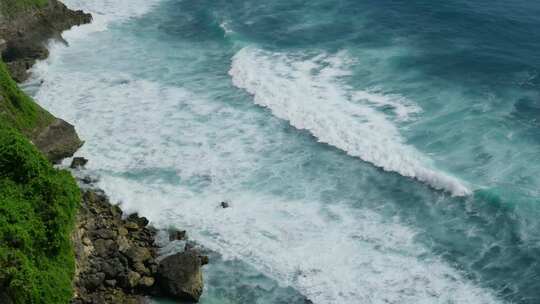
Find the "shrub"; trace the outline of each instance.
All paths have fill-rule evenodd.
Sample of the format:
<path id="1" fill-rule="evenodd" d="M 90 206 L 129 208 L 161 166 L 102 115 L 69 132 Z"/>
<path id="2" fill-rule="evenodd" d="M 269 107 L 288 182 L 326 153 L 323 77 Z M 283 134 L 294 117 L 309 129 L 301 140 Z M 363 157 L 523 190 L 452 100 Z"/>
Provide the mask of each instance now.
<path id="1" fill-rule="evenodd" d="M 74 272 L 74 259 L 70 236 L 74 223 L 77 207 L 80 200 L 80 192 L 73 178 L 68 172 L 54 169 L 48 162 L 24 136 L 14 129 L 4 127 L 0 127 L 0 299 L 5 296 L 15 303 L 68 303 L 72 295 L 71 283 Z"/>

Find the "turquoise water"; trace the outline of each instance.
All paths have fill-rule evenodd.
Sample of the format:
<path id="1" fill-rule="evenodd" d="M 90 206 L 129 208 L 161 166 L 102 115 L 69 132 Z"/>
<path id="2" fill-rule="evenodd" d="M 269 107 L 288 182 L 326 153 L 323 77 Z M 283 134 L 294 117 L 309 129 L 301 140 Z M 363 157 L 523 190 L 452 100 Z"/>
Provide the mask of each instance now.
<path id="1" fill-rule="evenodd" d="M 27 85 L 39 101 L 54 113 L 75 123 L 86 144 L 78 154 L 90 158 L 89 170 L 100 177 L 100 185 L 128 211 L 139 211 L 159 227 L 175 226 L 189 230 L 193 239 L 216 253 L 206 270 L 207 286 L 201 303 L 304 303 L 306 297 L 315 303 L 540 303 L 540 244 L 539 209 L 540 83 L 537 76 L 540 65 L 540 4 L 521 1 L 509 3 L 481 1 L 270 1 L 85 1 L 69 0 L 68 5 L 94 12 L 95 22 L 65 34 L 70 46 L 52 45 L 51 57 L 34 68 L 35 79 Z M 226 199 L 232 207 L 224 210 L 217 206 Z"/>

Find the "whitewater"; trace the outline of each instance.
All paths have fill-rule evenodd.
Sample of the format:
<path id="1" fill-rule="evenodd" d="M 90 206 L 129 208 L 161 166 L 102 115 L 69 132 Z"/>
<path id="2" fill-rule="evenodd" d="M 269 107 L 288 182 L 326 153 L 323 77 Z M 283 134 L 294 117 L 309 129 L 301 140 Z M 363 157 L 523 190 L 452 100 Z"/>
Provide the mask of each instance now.
<path id="1" fill-rule="evenodd" d="M 536 264 L 528 260 L 537 247 L 537 224 L 522 216 L 537 210 L 504 208 L 501 200 L 514 196 L 512 188 L 496 188 L 514 183 L 500 172 L 533 172 L 536 167 L 511 167 L 500 148 L 508 145 L 507 129 L 500 131 L 476 118 L 463 120 L 464 130 L 496 130 L 479 137 L 455 137 L 461 130 L 452 118 L 468 112 L 460 101 L 475 100 L 459 83 L 439 83 L 439 78 L 429 78 L 424 86 L 412 86 L 423 77 L 416 69 L 393 62 L 399 54 L 420 54 L 406 38 L 393 38 L 391 47 L 334 44 L 342 38 L 329 39 L 324 47 L 310 41 L 327 41 L 304 33 L 304 26 L 333 31 L 327 24 L 342 25 L 331 18 L 342 11 L 324 11 L 326 1 L 290 8 L 285 3 L 274 8 L 285 10 L 284 20 L 299 20 L 300 24 L 286 24 L 284 33 L 261 27 L 267 23 L 281 29 L 273 6 L 252 2 L 140 1 L 68 1 L 66 5 L 93 13 L 94 23 L 65 32 L 67 45 L 51 42 L 49 58 L 35 65 L 25 89 L 55 115 L 73 123 L 85 144 L 77 154 L 90 160 L 86 173 L 100 178 L 98 183 L 126 212 L 138 212 L 160 228 L 174 227 L 187 230 L 191 238 L 216 253 L 205 270 L 206 286 L 201 303 L 304 303 L 306 298 L 317 304 L 370 303 L 534 303 Z M 482 117 L 498 102 L 494 96 L 489 103 L 472 107 L 471 113 Z M 472 154 L 463 147 L 475 141 L 485 143 Z M 516 145 L 522 154 L 534 155 L 534 147 Z M 526 189 L 535 189 L 536 180 L 526 178 Z M 220 201 L 229 201 L 232 208 L 219 208 Z M 536 197 L 533 190 L 515 197 Z M 319 13 L 311 20 L 305 11 Z M 370 17 L 357 13 L 352 20 Z"/>

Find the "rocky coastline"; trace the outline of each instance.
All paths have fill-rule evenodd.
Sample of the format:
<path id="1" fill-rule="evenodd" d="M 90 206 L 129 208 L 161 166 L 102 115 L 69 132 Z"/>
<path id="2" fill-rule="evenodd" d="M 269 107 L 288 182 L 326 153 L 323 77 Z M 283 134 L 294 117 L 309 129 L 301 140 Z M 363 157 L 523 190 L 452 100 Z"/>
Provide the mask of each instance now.
<path id="1" fill-rule="evenodd" d="M 207 263 L 209 258 L 187 244 L 185 250 L 166 256 L 160 256 L 160 246 L 156 240 L 157 230 L 150 226 L 147 219 L 136 214 L 125 216 L 118 206 L 112 204 L 102 190 L 84 186 L 82 200 L 77 219 L 77 225 L 72 237 L 76 255 L 76 272 L 74 282 L 74 297 L 71 303 L 78 304 L 103 303 L 148 303 L 148 296 L 165 296 L 184 301 L 195 302 L 199 300 L 203 289 L 203 283 L 201 266 Z M 185 231 L 167 231 L 169 241 L 186 241 Z"/>
<path id="2" fill-rule="evenodd" d="M 208 258 L 187 242 L 184 249 L 165 256 L 160 255 L 161 248 L 156 239 L 159 231 L 149 225 L 148 220 L 135 214 L 125 215 L 118 206 L 112 203 L 103 191 L 93 187 L 91 178 L 86 177 L 78 180 L 81 187 L 82 197 L 72 238 L 76 261 L 75 276 L 73 281 L 74 295 L 71 303 L 149 303 L 149 296 L 165 296 L 178 301 L 198 302 L 203 290 L 203 280 L 201 266 L 208 263 Z M 37 8 L 33 7 L 11 15 L 0 14 L 0 51 L 12 77 L 19 83 L 29 78 L 28 71 L 36 61 L 48 57 L 47 42 L 51 39 L 63 41 L 61 33 L 71 27 L 91 22 L 91 15 L 81 11 L 73 11 L 57 0 L 49 0 L 45 7 Z M 83 144 L 76 132 L 74 126 L 58 118 L 53 117 L 45 127 L 33 131 L 29 136 L 33 144 L 53 163 L 58 163 L 74 154 Z M 167 231 L 170 241 L 186 241 L 186 233 L 182 231 Z M 87 161 L 81 158 L 75 158 L 71 166 L 72 170 L 82 170 Z"/>

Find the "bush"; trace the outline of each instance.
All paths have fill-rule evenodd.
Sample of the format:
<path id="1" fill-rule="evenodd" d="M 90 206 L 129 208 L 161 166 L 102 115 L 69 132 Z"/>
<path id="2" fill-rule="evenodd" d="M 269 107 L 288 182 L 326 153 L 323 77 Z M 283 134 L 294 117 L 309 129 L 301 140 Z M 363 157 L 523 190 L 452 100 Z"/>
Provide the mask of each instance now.
<path id="1" fill-rule="evenodd" d="M 70 236 L 73 229 L 76 212 L 80 198 L 80 191 L 73 178 L 68 172 L 54 169 L 48 162 L 24 136 L 14 129 L 4 127 L 0 127 L 0 300 L 5 296 L 15 303 L 68 303 L 72 296 L 72 288 L 71 283 L 74 272 L 74 259 Z"/>

